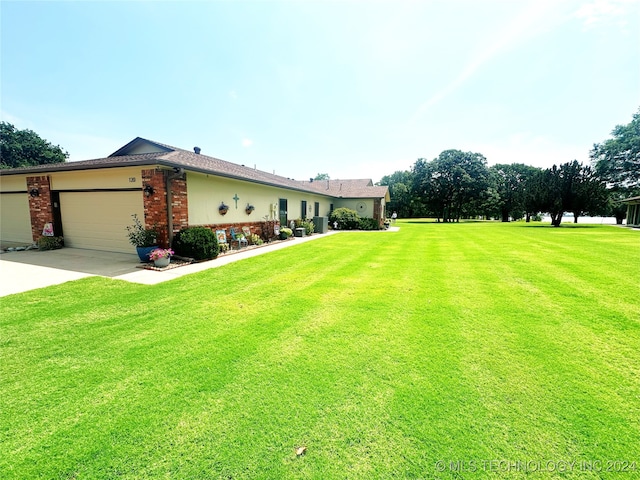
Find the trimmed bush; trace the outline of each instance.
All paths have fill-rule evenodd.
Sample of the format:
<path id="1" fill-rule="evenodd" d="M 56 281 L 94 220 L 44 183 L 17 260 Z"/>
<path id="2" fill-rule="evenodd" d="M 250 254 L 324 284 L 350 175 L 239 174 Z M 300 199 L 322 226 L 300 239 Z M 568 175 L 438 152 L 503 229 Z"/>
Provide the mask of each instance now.
<path id="1" fill-rule="evenodd" d="M 215 235 L 211 229 L 204 227 L 189 227 L 181 230 L 175 237 L 173 247 L 177 255 L 192 258 L 196 260 L 205 260 L 217 258 L 219 251 L 219 246 Z"/>
<path id="2" fill-rule="evenodd" d="M 341 207 L 331 212 L 329 219 L 332 227 L 335 221 L 338 225 L 338 229 L 343 230 L 354 230 L 359 228 L 359 222 L 360 218 L 356 211 L 349 209 L 345 207 Z"/>
<path id="3" fill-rule="evenodd" d="M 378 221 L 372 218 L 360 218 L 359 223 L 359 228 L 362 230 L 380 230 L 380 226 Z"/>
<path id="4" fill-rule="evenodd" d="M 296 228 L 305 228 L 305 233 L 307 236 L 313 234 L 315 229 L 315 226 L 312 221 L 311 221 L 307 219 L 297 219 L 296 218 L 295 223 Z"/>
<path id="5" fill-rule="evenodd" d="M 51 237 L 43 236 L 38 239 L 37 243 L 39 250 L 43 251 L 48 250 L 59 249 L 64 246 L 64 242 L 63 237 L 57 236 L 59 237 Z"/>

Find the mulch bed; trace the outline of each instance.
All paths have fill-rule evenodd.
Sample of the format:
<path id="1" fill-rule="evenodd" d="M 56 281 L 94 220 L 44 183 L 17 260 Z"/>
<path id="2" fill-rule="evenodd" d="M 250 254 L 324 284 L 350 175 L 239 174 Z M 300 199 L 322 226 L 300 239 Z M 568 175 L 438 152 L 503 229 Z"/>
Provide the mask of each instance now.
<path id="1" fill-rule="evenodd" d="M 171 263 L 166 267 L 157 267 L 151 262 L 138 265 L 137 268 L 156 271 L 165 271 L 169 270 L 194 263 L 201 263 L 194 259 L 175 255 L 171 257 Z M 230 249 L 225 252 L 219 253 L 218 258 L 259 248 L 274 244 L 294 240 L 293 236 L 284 240 L 277 240 L 259 245 L 250 245 L 241 249 Z M 204 261 L 211 261 L 209 260 L 201 260 Z"/>
<path id="2" fill-rule="evenodd" d="M 191 259 L 178 259 L 174 256 L 171 260 L 171 262 L 168 266 L 164 267 L 157 267 L 152 263 L 146 263 L 138 265 L 137 268 L 140 268 L 148 270 L 159 271 L 165 271 L 169 270 L 194 263 Z"/>

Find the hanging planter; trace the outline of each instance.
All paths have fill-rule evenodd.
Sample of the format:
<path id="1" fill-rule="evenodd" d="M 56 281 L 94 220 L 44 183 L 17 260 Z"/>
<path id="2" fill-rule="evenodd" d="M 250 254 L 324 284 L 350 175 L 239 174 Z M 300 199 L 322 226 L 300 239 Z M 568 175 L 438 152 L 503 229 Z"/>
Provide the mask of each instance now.
<path id="1" fill-rule="evenodd" d="M 222 202 L 219 207 L 219 213 L 224 216 L 228 211 L 229 206 L 223 203 L 225 202 Z"/>
<path id="2" fill-rule="evenodd" d="M 246 214 L 249 215 L 255 210 L 255 207 L 253 205 L 247 204 L 246 208 L 245 209 Z"/>

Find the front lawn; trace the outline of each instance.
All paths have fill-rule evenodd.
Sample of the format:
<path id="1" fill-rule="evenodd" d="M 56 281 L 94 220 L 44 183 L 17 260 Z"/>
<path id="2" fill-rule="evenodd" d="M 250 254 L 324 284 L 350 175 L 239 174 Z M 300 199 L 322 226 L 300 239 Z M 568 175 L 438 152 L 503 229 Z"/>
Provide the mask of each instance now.
<path id="1" fill-rule="evenodd" d="M 467 223 L 445 224 L 398 221 L 401 231 L 341 233 L 154 286 L 143 286 L 102 278 L 91 278 L 0 299 L 0 478 L 179 478 L 318 478 L 530 478 L 615 478 L 620 470 L 640 472 L 640 232 L 616 227 L 571 225 L 555 228 L 521 224 Z M 306 455 L 296 456 L 298 446 L 307 446 Z"/>

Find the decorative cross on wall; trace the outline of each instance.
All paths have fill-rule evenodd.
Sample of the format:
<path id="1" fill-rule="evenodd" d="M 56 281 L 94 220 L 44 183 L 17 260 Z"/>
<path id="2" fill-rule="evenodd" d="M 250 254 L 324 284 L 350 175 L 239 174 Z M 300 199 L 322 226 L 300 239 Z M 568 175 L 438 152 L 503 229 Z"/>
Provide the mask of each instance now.
<path id="1" fill-rule="evenodd" d="M 234 201 L 235 199 L 235 207 L 237 210 L 238 206 L 237 208 L 239 198 L 236 193 L 233 198 Z"/>

